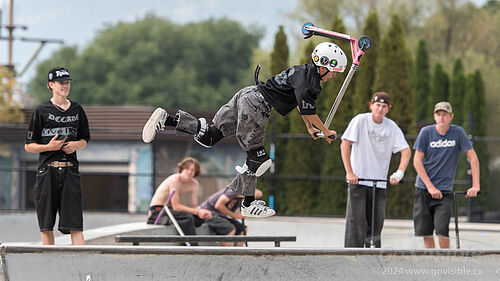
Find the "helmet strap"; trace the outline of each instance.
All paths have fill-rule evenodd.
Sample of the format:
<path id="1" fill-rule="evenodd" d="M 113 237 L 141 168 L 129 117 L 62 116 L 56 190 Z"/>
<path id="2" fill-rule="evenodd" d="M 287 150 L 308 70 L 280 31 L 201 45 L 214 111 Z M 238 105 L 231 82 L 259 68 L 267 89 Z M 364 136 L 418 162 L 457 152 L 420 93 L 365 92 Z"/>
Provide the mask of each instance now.
<path id="1" fill-rule="evenodd" d="M 319 75 L 320 75 L 320 79 L 321 79 L 329 73 L 330 71 L 325 67 L 328 71 L 323 74 L 320 74 L 320 70 L 320 66 L 316 65 L 311 57 L 311 61 L 316 67 Z"/>
<path id="2" fill-rule="evenodd" d="M 317 67 L 318 68 L 318 72 L 320 75 L 320 79 L 321 79 L 329 73 L 330 71 L 326 68 L 324 68 L 328 70 L 323 74 L 320 74 L 320 70 L 318 65 Z"/>

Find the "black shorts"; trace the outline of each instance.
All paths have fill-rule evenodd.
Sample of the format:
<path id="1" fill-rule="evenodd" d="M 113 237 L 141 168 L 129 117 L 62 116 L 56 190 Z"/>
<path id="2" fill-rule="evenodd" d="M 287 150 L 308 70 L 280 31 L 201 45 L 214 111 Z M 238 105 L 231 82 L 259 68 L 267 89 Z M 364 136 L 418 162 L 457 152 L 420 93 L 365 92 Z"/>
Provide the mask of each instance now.
<path id="1" fill-rule="evenodd" d="M 453 199 L 452 194 L 443 194 L 443 199 L 433 199 L 427 190 L 416 188 L 414 199 L 414 227 L 416 236 L 432 236 L 434 229 L 437 234 L 447 237 L 449 236 L 449 226 L 451 214 L 451 203 Z"/>
<path id="2" fill-rule="evenodd" d="M 50 167 L 38 168 L 34 189 L 34 200 L 40 231 L 52 231 L 55 223 L 57 211 L 59 214 L 59 223 L 58 230 L 64 234 L 69 234 L 71 230 L 83 231 L 83 215 L 82 191 L 78 167 L 75 166 L 71 167 L 64 167 L 60 168 Z"/>
<path id="3" fill-rule="evenodd" d="M 225 235 L 229 234 L 232 230 L 236 229 L 235 235 L 242 235 L 244 232 L 244 225 L 235 219 L 226 217 L 224 216 L 217 215 L 213 215 L 213 217 L 212 218 L 207 220 L 206 222 L 210 229 L 217 235 Z"/>

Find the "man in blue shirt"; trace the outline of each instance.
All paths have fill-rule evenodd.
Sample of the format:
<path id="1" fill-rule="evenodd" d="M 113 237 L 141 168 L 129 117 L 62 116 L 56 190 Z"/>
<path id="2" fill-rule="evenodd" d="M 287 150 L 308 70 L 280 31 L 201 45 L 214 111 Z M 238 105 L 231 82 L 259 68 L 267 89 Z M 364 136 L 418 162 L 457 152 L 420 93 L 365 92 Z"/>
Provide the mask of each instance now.
<path id="1" fill-rule="evenodd" d="M 480 190 L 479 169 L 479 162 L 476 154 L 462 127 L 450 124 L 453 118 L 452 107 L 448 102 L 440 102 L 435 105 L 434 112 L 434 119 L 436 124 L 422 128 L 417 138 L 415 145 L 414 166 L 417 172 L 416 188 L 414 206 L 414 219 L 415 235 L 424 237 L 424 248 L 435 248 L 433 233 L 434 229 L 438 237 L 440 248 L 450 248 L 448 231 L 451 213 L 450 206 L 453 196 L 449 193 L 442 194 L 442 191 L 452 191 L 458 162 L 459 152 L 465 152 L 470 162 L 472 173 L 472 186 L 467 190 L 466 197 L 475 197 Z"/>

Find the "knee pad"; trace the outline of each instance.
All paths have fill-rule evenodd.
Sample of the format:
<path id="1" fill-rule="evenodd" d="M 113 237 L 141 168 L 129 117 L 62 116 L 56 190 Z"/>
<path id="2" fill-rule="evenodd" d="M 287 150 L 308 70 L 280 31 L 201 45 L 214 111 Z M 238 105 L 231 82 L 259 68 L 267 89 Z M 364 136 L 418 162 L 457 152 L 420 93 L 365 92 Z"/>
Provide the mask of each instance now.
<path id="1" fill-rule="evenodd" d="M 206 122 L 205 118 L 201 118 L 198 120 L 199 124 L 199 130 L 194 136 L 194 140 L 201 145 L 208 148 L 212 147 L 224 137 L 221 131 L 218 129 L 213 125 L 208 125 L 207 120 Z"/>
<path id="2" fill-rule="evenodd" d="M 178 111 L 175 118 L 179 121 L 176 127 L 176 132 L 187 133 L 193 135 L 197 133 L 198 133 L 199 129 L 198 119 L 193 116 L 190 114 L 181 110 L 178 110 Z"/>
<path id="3" fill-rule="evenodd" d="M 247 156 L 246 161 L 243 167 L 237 166 L 236 169 L 240 174 L 247 172 L 254 174 L 258 177 L 262 175 L 268 170 L 272 163 L 272 161 L 269 156 L 264 147 L 263 146 L 253 150 L 247 151 Z"/>

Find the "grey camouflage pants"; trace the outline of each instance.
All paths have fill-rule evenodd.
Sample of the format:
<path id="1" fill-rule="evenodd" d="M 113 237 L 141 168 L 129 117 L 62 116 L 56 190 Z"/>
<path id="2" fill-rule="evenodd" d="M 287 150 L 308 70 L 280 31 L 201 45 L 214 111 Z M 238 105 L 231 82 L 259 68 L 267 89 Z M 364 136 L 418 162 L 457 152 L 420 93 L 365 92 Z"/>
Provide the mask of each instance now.
<path id="1" fill-rule="evenodd" d="M 272 108 L 265 100 L 261 93 L 258 91 L 256 86 L 249 86 L 236 93 L 231 100 L 220 108 L 212 120 L 214 125 L 221 131 L 224 137 L 235 136 L 242 149 L 245 151 L 256 149 L 263 146 L 267 123 L 269 118 L 269 113 Z M 254 195 L 257 181 L 256 176 L 248 173 L 244 173 L 236 176 L 230 184 L 231 189 L 235 192 L 248 196 Z M 198 120 L 189 114 L 182 114 L 187 118 L 181 118 L 176 128 L 179 134 L 187 133 L 194 134 L 198 131 Z"/>
<path id="2" fill-rule="evenodd" d="M 222 133 L 224 137 L 235 136 L 242 149 L 246 151 L 252 150 L 263 146 L 267 123 L 269 118 L 269 113 L 272 108 L 258 91 L 256 86 L 249 86 L 237 92 L 229 102 L 222 106 L 213 118 L 213 123 Z M 257 180 L 255 175 L 244 173 L 236 176 L 229 185 L 234 192 L 248 196 L 254 196 Z"/>

